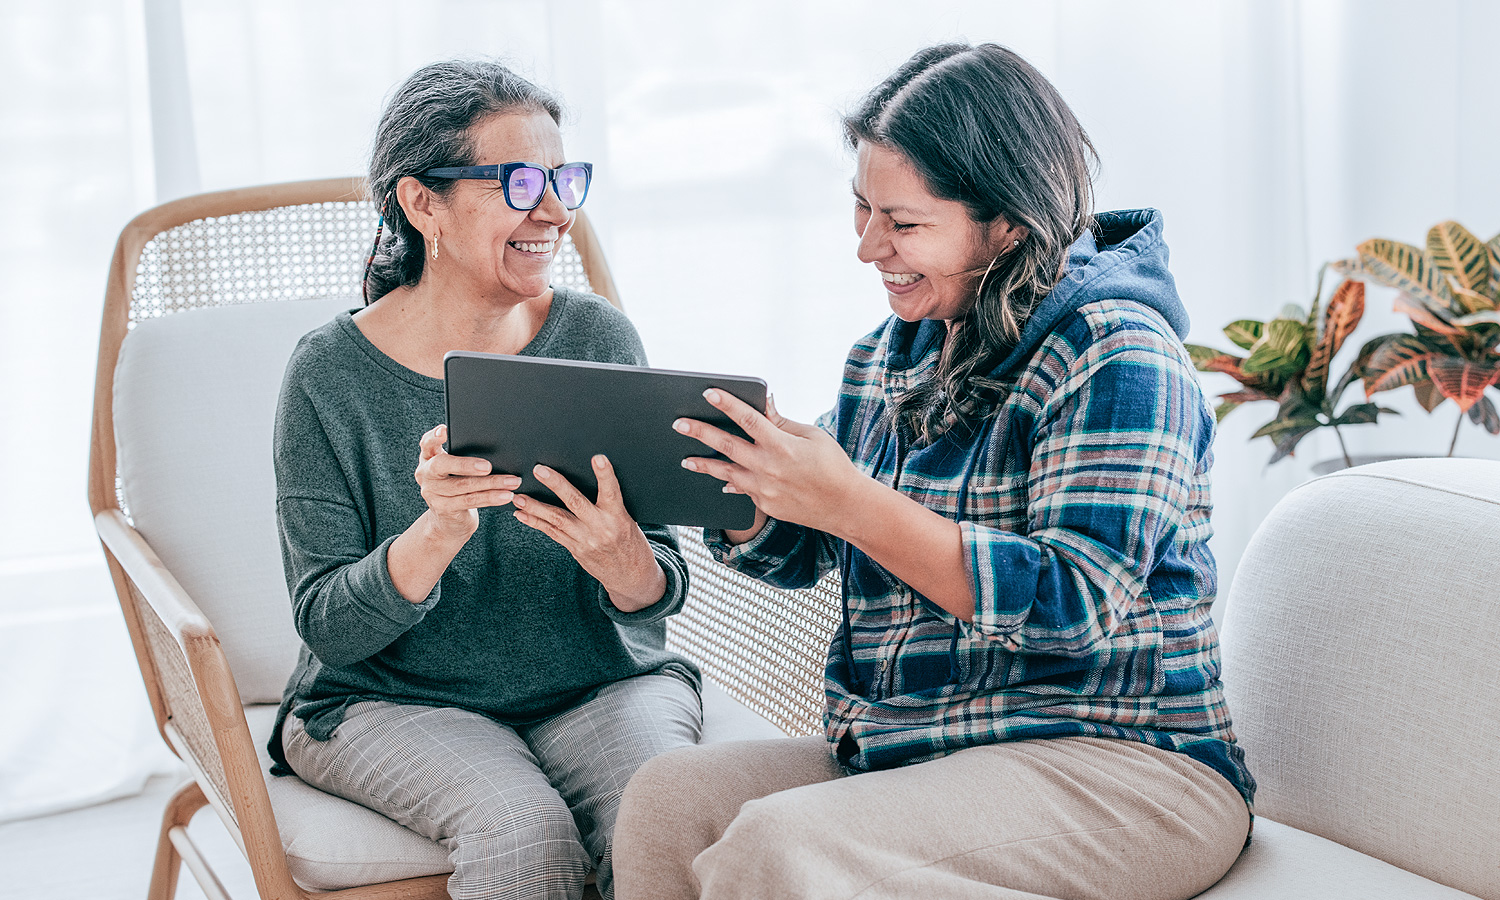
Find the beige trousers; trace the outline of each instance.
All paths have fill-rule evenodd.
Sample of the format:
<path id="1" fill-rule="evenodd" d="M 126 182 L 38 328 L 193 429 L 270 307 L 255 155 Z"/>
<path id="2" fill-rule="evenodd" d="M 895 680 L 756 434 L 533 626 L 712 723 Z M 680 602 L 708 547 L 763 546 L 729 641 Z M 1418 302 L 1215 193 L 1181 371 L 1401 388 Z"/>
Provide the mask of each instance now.
<path id="1" fill-rule="evenodd" d="M 847 777 L 833 761 L 821 736 L 684 748 L 656 757 L 638 770 L 624 793 L 613 851 L 619 900 L 719 900 L 769 898 L 965 900 L 972 898 L 1099 898 L 1103 900 L 1184 900 L 1212 886 L 1237 858 L 1250 825 L 1246 804 L 1231 784 L 1212 769 L 1183 755 L 1131 741 L 1079 738 L 1021 741 L 967 749 L 930 762 Z"/>

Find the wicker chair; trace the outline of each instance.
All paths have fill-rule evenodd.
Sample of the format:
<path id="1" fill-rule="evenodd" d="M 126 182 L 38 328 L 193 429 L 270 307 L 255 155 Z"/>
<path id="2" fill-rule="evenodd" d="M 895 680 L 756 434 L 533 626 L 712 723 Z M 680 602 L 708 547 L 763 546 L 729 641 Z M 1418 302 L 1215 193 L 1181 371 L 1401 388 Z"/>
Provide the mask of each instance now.
<path id="1" fill-rule="evenodd" d="M 193 776 L 167 804 L 148 897 L 171 900 L 184 861 L 212 900 L 224 900 L 226 892 L 185 828 L 203 806 L 212 806 L 248 859 L 260 897 L 287 900 L 309 897 L 446 897 L 446 850 L 364 808 L 319 792 L 293 778 L 268 778 L 262 744 L 297 648 L 276 542 L 269 439 L 279 373 L 297 337 L 359 301 L 359 282 L 376 215 L 358 180 L 338 179 L 257 187 L 185 198 L 145 212 L 126 226 L 117 244 L 107 285 L 97 373 L 89 479 L 90 503 L 160 732 Z M 705 729 L 723 737 L 813 733 L 821 724 L 823 658 L 837 618 L 838 588 L 833 582 L 793 595 L 757 584 L 714 564 L 695 535 L 682 534 L 693 583 L 687 607 L 669 626 L 669 642 L 699 662 L 708 678 Z M 592 290 L 620 304 L 590 223 L 581 214 L 554 267 L 554 282 Z M 309 856 L 309 829 L 334 842 Z"/>

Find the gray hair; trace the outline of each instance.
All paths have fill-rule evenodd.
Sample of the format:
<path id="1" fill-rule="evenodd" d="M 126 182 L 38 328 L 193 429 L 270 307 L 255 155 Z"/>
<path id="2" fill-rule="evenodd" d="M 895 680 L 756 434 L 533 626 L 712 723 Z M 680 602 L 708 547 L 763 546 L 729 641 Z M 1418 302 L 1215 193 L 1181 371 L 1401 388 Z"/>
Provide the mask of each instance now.
<path id="1" fill-rule="evenodd" d="M 497 61 L 485 59 L 464 59 L 432 63 L 416 71 L 397 89 L 386 104 L 375 135 L 368 177 L 369 192 L 383 215 L 385 227 L 374 248 L 365 284 L 367 304 L 398 287 L 414 285 L 421 280 L 425 263 L 424 237 L 408 220 L 394 194 L 403 177 L 414 177 L 441 197 L 449 195 L 457 182 L 422 176 L 428 168 L 476 165 L 471 132 L 474 125 L 495 114 L 528 110 L 544 112 L 561 125 L 562 107 L 557 96 L 521 77 Z"/>

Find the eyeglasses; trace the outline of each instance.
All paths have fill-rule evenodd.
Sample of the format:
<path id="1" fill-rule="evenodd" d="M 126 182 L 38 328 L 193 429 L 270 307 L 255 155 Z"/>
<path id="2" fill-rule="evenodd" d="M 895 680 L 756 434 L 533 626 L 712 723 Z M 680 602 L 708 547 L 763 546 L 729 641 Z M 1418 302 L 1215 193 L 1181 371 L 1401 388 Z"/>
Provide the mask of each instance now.
<path id="1" fill-rule="evenodd" d="M 519 211 L 529 211 L 539 206 L 549 181 L 565 208 L 570 210 L 579 208 L 585 200 L 591 180 L 592 164 L 585 162 L 566 163 L 554 169 L 534 163 L 524 162 L 510 162 L 496 165 L 432 168 L 421 174 L 428 177 L 448 179 L 465 179 L 498 180 L 503 186 L 505 200 L 510 207 Z"/>

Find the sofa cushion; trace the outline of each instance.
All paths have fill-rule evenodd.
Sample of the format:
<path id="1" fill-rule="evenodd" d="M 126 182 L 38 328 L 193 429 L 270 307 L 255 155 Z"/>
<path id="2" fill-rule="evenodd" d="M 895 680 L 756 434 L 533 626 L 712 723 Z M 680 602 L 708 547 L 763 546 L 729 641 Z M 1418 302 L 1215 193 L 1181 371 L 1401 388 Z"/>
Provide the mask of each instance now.
<path id="1" fill-rule="evenodd" d="M 1472 894 L 1500 899 L 1500 653 L 1500 617 L 1493 535 L 1500 534 L 1500 462 L 1425 458 L 1364 466 L 1305 483 L 1275 507 L 1246 550 L 1227 601 L 1223 638 L 1223 680 L 1236 731 L 1258 783 L 1257 813 Z"/>
<path id="2" fill-rule="evenodd" d="M 297 778 L 266 775 L 266 783 L 291 872 L 297 883 L 311 890 L 331 890 L 453 871 L 446 849 L 372 810 L 315 789 Z M 701 743 L 786 737 L 778 728 L 728 695 L 720 686 L 705 680 L 703 693 L 704 721 Z M 244 712 L 265 773 L 271 764 L 265 748 L 273 726 L 277 706 L 268 704 L 247 706 Z"/>
<path id="3" fill-rule="evenodd" d="M 114 405 L 118 468 L 132 522 L 215 627 L 244 703 L 278 702 L 295 663 L 301 642 L 294 629 L 275 523 L 275 489 L 271 453 L 275 408 L 286 363 L 299 338 L 340 311 L 361 305 L 353 299 L 261 303 L 187 311 L 140 322 L 124 339 L 115 373 Z"/>
<path id="4" fill-rule="evenodd" d="M 1258 816 L 1252 843 L 1220 882 L 1199 896 L 1200 900 L 1369 900 L 1373 898 L 1401 898 L 1405 900 L 1463 900 L 1474 896 L 1437 883 L 1324 838 Z"/>

